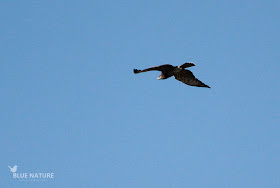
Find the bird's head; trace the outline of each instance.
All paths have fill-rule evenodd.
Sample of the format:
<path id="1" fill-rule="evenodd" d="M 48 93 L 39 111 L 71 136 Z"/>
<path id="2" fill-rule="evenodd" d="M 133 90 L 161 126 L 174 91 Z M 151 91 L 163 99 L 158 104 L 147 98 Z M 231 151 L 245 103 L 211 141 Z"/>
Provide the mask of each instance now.
<path id="1" fill-rule="evenodd" d="M 157 77 L 157 80 L 161 80 L 166 78 L 162 75 L 161 75 Z"/>

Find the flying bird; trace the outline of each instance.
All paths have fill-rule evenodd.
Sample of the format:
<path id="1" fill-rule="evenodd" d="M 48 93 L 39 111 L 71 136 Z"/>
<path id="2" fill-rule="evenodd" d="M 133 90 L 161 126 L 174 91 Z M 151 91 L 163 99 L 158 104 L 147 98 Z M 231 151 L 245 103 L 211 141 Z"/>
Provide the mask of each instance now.
<path id="1" fill-rule="evenodd" d="M 173 76 L 178 80 L 186 84 L 191 86 L 204 87 L 211 88 L 196 78 L 190 70 L 184 69 L 190 67 L 195 66 L 195 64 L 191 62 L 187 62 L 182 65 L 178 66 L 173 66 L 169 64 L 162 65 L 149 68 L 142 70 L 134 69 L 134 73 L 136 74 L 144 72 L 156 70 L 161 72 L 160 76 L 156 79 L 159 79 L 157 80 L 166 79 Z"/>
<path id="2" fill-rule="evenodd" d="M 10 168 L 12 167 L 8 166 L 9 167 L 11 172 L 15 173 L 17 171 L 17 167 L 19 166 L 15 165 L 13 166 L 15 167 Z"/>

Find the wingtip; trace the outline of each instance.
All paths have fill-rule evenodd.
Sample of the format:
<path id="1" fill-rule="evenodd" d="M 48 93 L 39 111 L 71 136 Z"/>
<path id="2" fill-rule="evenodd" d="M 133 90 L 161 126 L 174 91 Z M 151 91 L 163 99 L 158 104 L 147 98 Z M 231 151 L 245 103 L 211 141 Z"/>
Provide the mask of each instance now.
<path id="1" fill-rule="evenodd" d="M 203 84 L 197 87 L 211 88 L 211 87 L 205 84 Z"/>
<path id="2" fill-rule="evenodd" d="M 135 69 L 132 71 L 136 74 L 142 71 L 139 71 L 141 70 L 136 69 Z"/>

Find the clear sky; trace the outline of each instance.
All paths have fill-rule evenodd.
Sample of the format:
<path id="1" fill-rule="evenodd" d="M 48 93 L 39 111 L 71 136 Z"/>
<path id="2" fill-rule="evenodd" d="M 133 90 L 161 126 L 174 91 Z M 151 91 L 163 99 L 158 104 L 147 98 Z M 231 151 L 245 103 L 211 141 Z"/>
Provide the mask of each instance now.
<path id="1" fill-rule="evenodd" d="M 280 58 L 279 36 L 280 30 L 280 2 L 275 0 L 263 1 L 244 0 L 230 1 L 187 1 L 183 0 L 167 1 L 110 1 L 106 0 L 94 1 L 90 0 L 80 1 L 67 0 L 49 1 L 22 0 L 0 2 L 0 94 L 1 134 L 0 187 L 91 187 L 102 188 L 117 187 L 122 188 L 177 187 L 214 188 L 259 187 L 273 188 L 280 187 L 280 86 L 279 82 Z M 163 64 L 180 65 L 187 61 L 194 62 L 197 66 L 189 68 L 197 77 L 212 89 L 188 86 L 172 78 L 165 80 L 156 80 L 160 72 L 151 72 L 134 75 L 133 68 L 141 69 Z M 8 167 L 18 166 L 18 172 L 53 172 L 55 177 L 46 181 L 30 181 L 14 179 Z"/>

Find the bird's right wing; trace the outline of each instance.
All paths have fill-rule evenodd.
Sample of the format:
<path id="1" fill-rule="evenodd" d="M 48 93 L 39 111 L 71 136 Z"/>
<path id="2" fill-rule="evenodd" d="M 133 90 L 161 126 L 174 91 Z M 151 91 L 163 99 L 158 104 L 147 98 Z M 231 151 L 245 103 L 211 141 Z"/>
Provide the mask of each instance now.
<path id="1" fill-rule="evenodd" d="M 143 70 L 134 69 L 134 72 L 135 74 L 143 72 L 151 71 L 155 70 L 159 71 L 163 71 L 167 69 L 173 68 L 173 66 L 168 64 L 163 65 L 151 67 Z"/>
<path id="2" fill-rule="evenodd" d="M 188 70 L 182 69 L 181 71 L 174 74 L 175 79 L 176 79 L 186 84 L 191 86 L 204 87 L 211 88 L 196 78 L 195 77 L 192 72 Z"/>

